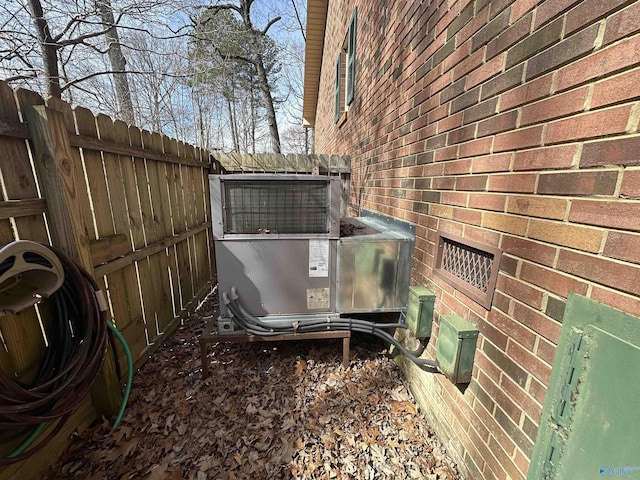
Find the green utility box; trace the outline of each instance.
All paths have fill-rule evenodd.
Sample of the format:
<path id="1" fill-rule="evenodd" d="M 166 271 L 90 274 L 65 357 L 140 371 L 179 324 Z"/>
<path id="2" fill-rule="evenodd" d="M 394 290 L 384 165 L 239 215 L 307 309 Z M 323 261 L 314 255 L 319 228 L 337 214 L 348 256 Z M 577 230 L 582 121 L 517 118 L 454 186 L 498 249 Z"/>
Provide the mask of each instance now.
<path id="1" fill-rule="evenodd" d="M 471 381 L 472 371 L 476 345 L 478 334 L 478 329 L 462 317 L 455 315 L 440 316 L 440 327 L 438 337 L 436 358 L 439 366 L 442 371 L 452 383 L 467 383 Z"/>
<path id="2" fill-rule="evenodd" d="M 424 286 L 412 286 L 409 291 L 406 321 L 410 331 L 415 338 L 425 338 L 431 336 L 432 322 L 436 295 Z"/>
<path id="3" fill-rule="evenodd" d="M 562 323 L 562 330 L 560 336 L 528 473 L 527 480 L 560 479 L 592 479 L 604 477 L 638 479 L 640 472 L 640 455 L 638 401 L 640 397 L 640 318 L 614 309 L 572 292 L 569 296 Z"/>

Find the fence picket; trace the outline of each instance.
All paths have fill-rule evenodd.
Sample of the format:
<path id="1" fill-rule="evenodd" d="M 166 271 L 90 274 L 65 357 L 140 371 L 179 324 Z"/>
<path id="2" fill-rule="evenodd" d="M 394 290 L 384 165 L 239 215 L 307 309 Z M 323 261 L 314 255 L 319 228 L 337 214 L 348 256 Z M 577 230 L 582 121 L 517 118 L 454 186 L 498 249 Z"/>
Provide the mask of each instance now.
<path id="1" fill-rule="evenodd" d="M 84 149 L 83 154 L 87 179 L 93 208 L 93 217 L 97 231 L 97 237 L 105 237 L 116 234 L 111 213 L 109 206 L 109 199 L 108 190 L 102 158 L 99 151 Z M 78 107 L 73 111 L 76 119 L 77 130 L 79 134 L 98 138 L 98 134 L 95 116 L 87 109 Z"/>
<path id="2" fill-rule="evenodd" d="M 38 197 L 35 179 L 30 163 L 27 147 L 23 140 L 5 137 L 0 139 L 0 167 L 4 181 L 7 196 L 6 200 L 34 199 Z M 42 213 L 13 219 L 19 238 L 25 238 L 41 242 L 48 243 L 48 237 Z M 0 116 L 9 122 L 19 123 L 18 111 L 13 95 L 4 87 L 0 92 L 0 103 L 3 110 Z M 22 108 L 31 105 L 43 104 L 44 102 L 40 96 L 25 90 L 18 90 L 17 95 Z"/>
<path id="3" fill-rule="evenodd" d="M 85 234 L 90 241 L 96 238 L 96 234 L 91 210 L 91 206 L 89 196 L 89 191 L 85 176 L 84 163 L 80 149 L 72 147 L 71 151 L 76 182 L 78 187 L 77 192 L 78 200 L 77 204 L 80 211 Z M 75 122 L 74 118 L 75 114 L 70 105 L 58 99 L 50 98 L 47 101 L 47 105 L 61 112 L 64 117 L 64 123 L 69 137 L 71 138 L 77 134 Z"/>
<path id="4" fill-rule="evenodd" d="M 174 234 L 181 234 L 184 230 L 183 211 L 183 206 L 180 202 L 179 193 L 181 190 L 179 183 L 179 170 L 180 166 L 175 164 L 167 164 L 167 183 L 169 195 L 169 201 L 171 206 L 173 230 Z M 174 314 L 178 314 L 181 310 L 183 305 L 181 297 L 179 269 L 177 255 L 178 255 L 176 245 L 172 245 L 167 248 L 169 271 L 171 279 L 172 297 L 174 308 Z M 179 155 L 179 145 L 177 141 L 163 137 L 163 144 L 164 151 L 178 157 Z"/>
<path id="5" fill-rule="evenodd" d="M 151 301 L 154 306 L 158 333 L 162 333 L 173 318 L 173 310 L 171 302 L 171 293 L 169 287 L 168 258 L 164 250 L 149 257 L 150 267 L 152 274 L 152 282 L 156 287 L 152 293 Z M 163 173 L 165 164 L 154 161 L 147 160 L 147 170 L 150 196 L 153 210 L 155 231 L 159 239 L 173 236 L 170 214 L 170 210 L 167 206 L 168 199 L 166 174 Z M 162 137 L 156 133 L 145 132 L 143 134 L 143 143 L 146 150 L 162 153 Z"/>

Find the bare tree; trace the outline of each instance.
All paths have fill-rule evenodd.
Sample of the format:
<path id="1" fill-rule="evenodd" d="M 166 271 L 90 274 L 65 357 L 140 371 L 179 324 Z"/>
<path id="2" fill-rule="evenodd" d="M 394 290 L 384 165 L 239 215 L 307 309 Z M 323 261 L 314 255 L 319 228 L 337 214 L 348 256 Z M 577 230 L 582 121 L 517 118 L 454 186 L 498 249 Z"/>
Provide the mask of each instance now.
<path id="1" fill-rule="evenodd" d="M 282 102 L 280 124 L 287 132 L 286 139 L 283 132 L 283 152 L 300 153 L 310 153 L 312 146 L 309 129 L 298 128 L 302 123 L 302 114 L 304 79 L 304 71 L 306 32 L 305 28 L 306 20 L 306 2 L 302 0 L 291 0 L 280 3 L 273 7 L 271 14 L 278 14 L 282 16 L 282 22 L 279 26 L 281 30 L 279 37 L 279 54 L 281 55 L 283 67 L 280 73 L 280 88 L 285 100 Z"/>
<path id="2" fill-rule="evenodd" d="M 296 35 L 298 44 L 304 21 L 304 0 L 277 2 L 246 0 L 216 0 L 212 7 L 204 8 L 202 0 L 40 0 L 0 0 L 0 78 L 16 86 L 24 87 L 108 114 L 139 126 L 177 136 L 206 148 L 234 149 L 248 152 L 289 149 L 288 145 L 281 146 L 280 131 L 283 143 L 298 143 L 284 138 L 282 125 L 296 124 L 298 95 L 298 68 L 290 53 L 296 51 L 288 42 Z M 194 18 L 213 17 L 217 11 L 235 18 L 241 36 L 231 37 L 242 48 L 234 49 L 219 43 L 216 62 L 227 65 L 220 78 L 202 83 L 197 78 L 208 75 L 209 65 L 192 62 L 190 51 Z M 208 30 L 202 37 L 210 38 Z"/>
<path id="3" fill-rule="evenodd" d="M 97 49 L 89 40 L 105 35 L 110 31 L 113 38 L 116 23 L 112 10 L 108 21 L 110 25 L 106 26 L 100 22 L 94 22 L 89 19 L 96 13 L 91 11 L 76 15 L 71 15 L 66 23 L 62 25 L 58 33 L 53 34 L 51 25 L 45 14 L 40 0 L 28 0 L 29 12 L 37 33 L 37 37 L 40 48 L 45 81 L 46 94 L 61 99 L 64 88 L 61 84 L 59 65 L 59 51 L 66 47 L 73 48 L 78 45 L 84 45 Z M 97 29 L 91 28 L 97 24 Z M 28 61 L 23 57 L 23 63 Z"/>
<path id="4" fill-rule="evenodd" d="M 40 0 L 29 0 L 29 7 L 37 33 L 43 61 L 45 77 L 46 90 L 49 95 L 60 99 L 62 94 L 58 64 L 58 60 L 59 38 L 54 38 L 51 33 L 47 20 L 45 17 Z"/>
<path id="5" fill-rule="evenodd" d="M 126 62 L 116 27 L 125 28 L 124 20 L 127 19 L 126 28 L 132 31 L 143 31 L 150 34 L 143 22 L 134 20 L 135 16 L 160 5 L 165 0 L 147 0 L 125 3 L 115 15 L 110 0 L 95 0 L 88 2 L 77 0 L 19 0 L 5 0 L 0 6 L 0 70 L 6 81 L 17 83 L 23 81 L 34 89 L 33 81 L 42 80 L 44 94 L 62 99 L 62 94 L 72 88 L 81 89 L 80 84 L 97 76 L 112 76 L 122 114 L 118 116 L 130 121 L 132 117 L 130 89 L 127 94 Z M 99 59 L 107 53 L 109 57 L 111 68 L 97 70 L 88 66 L 102 65 Z"/>
<path id="6" fill-rule="evenodd" d="M 295 125 L 284 130 L 282 136 L 282 148 L 284 153 L 308 154 L 308 142 L 305 135 L 307 130 L 300 125 Z"/>
<path id="7" fill-rule="evenodd" d="M 229 4 L 220 4 L 208 8 L 210 14 L 207 19 L 215 18 L 216 13 L 224 10 L 234 12 L 240 16 L 248 42 L 246 54 L 224 53 L 217 47 L 221 56 L 253 65 L 256 71 L 257 81 L 263 101 L 270 133 L 272 148 L 275 153 L 280 153 L 281 147 L 272 91 L 267 74 L 264 57 L 264 44 L 268 31 L 272 25 L 282 18 L 278 16 L 270 20 L 264 28 L 260 30 L 254 27 L 251 17 L 251 10 L 254 0 L 240 0 L 239 5 Z"/>
<path id="8" fill-rule="evenodd" d="M 118 101 L 120 117 L 129 124 L 135 124 L 133 104 L 131 97 L 131 92 L 126 72 L 126 59 L 122 50 L 111 3 L 110 0 L 96 0 L 95 3 L 101 19 L 102 23 L 106 29 L 105 34 L 108 46 L 108 53 L 114 80 L 116 96 Z"/>

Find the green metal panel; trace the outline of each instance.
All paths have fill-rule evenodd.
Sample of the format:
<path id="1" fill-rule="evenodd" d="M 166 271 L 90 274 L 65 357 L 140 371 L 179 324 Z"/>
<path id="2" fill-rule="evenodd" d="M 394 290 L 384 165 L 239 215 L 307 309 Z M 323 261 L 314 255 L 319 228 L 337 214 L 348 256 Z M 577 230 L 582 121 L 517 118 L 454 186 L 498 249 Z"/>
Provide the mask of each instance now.
<path id="1" fill-rule="evenodd" d="M 348 33 L 347 71 L 348 69 L 347 78 L 347 87 L 346 104 L 350 105 L 353 101 L 355 89 L 356 51 L 357 23 L 357 7 L 356 7 L 352 16 Z"/>
<path id="2" fill-rule="evenodd" d="M 414 337 L 419 338 L 431 337 L 433 312 L 436 295 L 424 286 L 412 286 L 409 291 L 408 300 L 406 321 L 410 331 Z"/>
<path id="3" fill-rule="evenodd" d="M 340 118 L 342 113 L 341 92 L 341 67 L 342 57 L 339 51 L 336 61 L 336 70 L 335 93 L 334 122 L 338 122 Z"/>
<path id="4" fill-rule="evenodd" d="M 541 421 L 528 475 L 528 480 L 551 479 L 596 478 L 610 476 L 624 476 L 628 478 L 640 478 L 640 416 L 637 411 L 640 389 L 640 319 L 572 293 L 569 298 Z"/>
<path id="5" fill-rule="evenodd" d="M 440 316 L 440 328 L 438 336 L 436 359 L 441 370 L 453 383 L 468 383 L 471 379 L 473 364 L 478 333 L 478 329 L 462 317 L 456 315 Z"/>

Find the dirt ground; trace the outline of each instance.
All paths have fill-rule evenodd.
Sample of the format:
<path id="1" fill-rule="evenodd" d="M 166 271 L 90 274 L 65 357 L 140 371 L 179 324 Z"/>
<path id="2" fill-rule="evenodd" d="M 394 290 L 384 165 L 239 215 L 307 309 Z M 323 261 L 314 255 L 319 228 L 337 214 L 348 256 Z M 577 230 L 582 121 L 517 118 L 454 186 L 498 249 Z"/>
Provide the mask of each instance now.
<path id="1" fill-rule="evenodd" d="M 366 336 L 352 338 L 352 363 L 347 369 L 341 365 L 341 340 L 213 345 L 209 349 L 210 377 L 202 380 L 198 339 L 208 325 L 203 318 L 217 313 L 216 299 L 212 296 L 154 355 L 135 376 L 128 408 L 119 427 L 112 431 L 106 420 L 77 436 L 56 466 L 50 470 L 46 478 L 121 479 L 297 479 L 459 479 L 458 471 L 417 406 L 398 367 L 387 355 L 383 345 Z"/>

